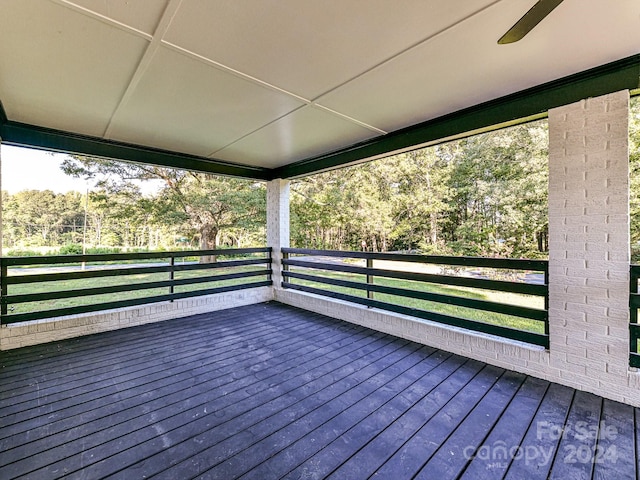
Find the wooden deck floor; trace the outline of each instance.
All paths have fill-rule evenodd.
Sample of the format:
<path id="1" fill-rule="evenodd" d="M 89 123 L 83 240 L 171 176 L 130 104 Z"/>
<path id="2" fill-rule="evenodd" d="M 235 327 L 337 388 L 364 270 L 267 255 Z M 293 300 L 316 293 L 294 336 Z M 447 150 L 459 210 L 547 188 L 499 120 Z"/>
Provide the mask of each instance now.
<path id="1" fill-rule="evenodd" d="M 248 479 L 305 478 L 360 479 L 458 478 L 481 479 L 582 478 L 637 479 L 640 411 L 631 407 L 316 314 L 275 303 L 267 303 L 0 353 L 0 478 L 52 479 L 57 478 L 183 479 L 188 478 Z"/>

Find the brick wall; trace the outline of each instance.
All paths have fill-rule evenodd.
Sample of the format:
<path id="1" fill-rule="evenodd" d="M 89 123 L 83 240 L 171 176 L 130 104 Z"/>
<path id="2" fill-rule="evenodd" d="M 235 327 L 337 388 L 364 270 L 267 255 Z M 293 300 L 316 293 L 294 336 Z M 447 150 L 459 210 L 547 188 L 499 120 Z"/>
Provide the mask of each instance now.
<path id="1" fill-rule="evenodd" d="M 549 162 L 550 174 L 549 197 L 550 264 L 550 372 L 565 384 L 620 400 L 634 400 L 635 405 L 640 402 L 638 375 L 628 369 L 629 277 L 630 249 L 629 224 L 629 170 L 628 147 L 629 94 L 625 91 L 586 100 L 549 111 Z"/>

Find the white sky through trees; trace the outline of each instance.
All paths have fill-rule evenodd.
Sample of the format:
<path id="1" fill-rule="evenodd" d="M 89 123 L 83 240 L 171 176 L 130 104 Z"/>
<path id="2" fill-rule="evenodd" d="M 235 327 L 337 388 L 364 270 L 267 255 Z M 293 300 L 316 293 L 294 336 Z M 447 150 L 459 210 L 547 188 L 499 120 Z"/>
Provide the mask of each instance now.
<path id="1" fill-rule="evenodd" d="M 87 181 L 65 175 L 59 167 L 66 155 L 61 153 L 51 153 L 39 150 L 1 145 L 2 165 L 1 189 L 13 194 L 23 190 L 51 190 L 56 193 L 65 193 L 71 191 L 84 192 L 88 188 L 92 190 L 96 181 L 92 180 Z M 154 193 L 157 189 L 157 183 L 151 182 L 140 183 L 143 193 Z"/>

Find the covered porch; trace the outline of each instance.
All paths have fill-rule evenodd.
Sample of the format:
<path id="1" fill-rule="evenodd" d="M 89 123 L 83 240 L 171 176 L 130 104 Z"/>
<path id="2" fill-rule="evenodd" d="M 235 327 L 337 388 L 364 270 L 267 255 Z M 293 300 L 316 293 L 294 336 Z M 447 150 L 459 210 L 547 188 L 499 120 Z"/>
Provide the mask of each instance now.
<path id="1" fill-rule="evenodd" d="M 205 290 L 198 296 L 174 293 L 176 262 L 154 268 L 172 275 L 157 284 L 171 293 L 106 308 L 58 312 L 50 318 L 12 317 L 7 302 L 25 300 L 10 294 L 7 267 L 21 260 L 2 257 L 2 324 L 0 330 L 0 476 L 10 478 L 145 478 L 152 475 L 168 478 L 430 478 L 437 473 L 444 478 L 638 478 L 640 375 L 637 274 L 630 271 L 629 198 L 629 102 L 640 86 L 638 6 L 634 0 L 620 1 L 617 8 L 564 1 L 518 44 L 500 45 L 495 41 L 533 5 L 534 1 L 415 2 L 401 10 L 394 1 L 363 10 L 354 2 L 339 2 L 338 12 L 295 2 L 201 3 L 173 0 L 148 3 L 35 0 L 3 3 L 0 27 L 0 143 L 247 178 L 267 182 L 267 243 L 256 282 Z M 549 121 L 549 261 L 544 263 L 543 312 L 528 312 L 545 325 L 536 335 L 522 335 L 385 306 L 368 293 L 363 301 L 292 287 L 289 198 L 292 179 L 539 118 Z M 367 262 L 361 271 L 367 278 L 379 273 Z"/>

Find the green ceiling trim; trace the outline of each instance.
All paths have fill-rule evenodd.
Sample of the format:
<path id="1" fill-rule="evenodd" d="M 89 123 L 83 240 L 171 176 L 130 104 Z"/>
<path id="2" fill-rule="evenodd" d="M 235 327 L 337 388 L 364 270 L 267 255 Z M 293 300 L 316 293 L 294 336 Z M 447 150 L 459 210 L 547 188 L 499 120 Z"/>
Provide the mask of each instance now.
<path id="1" fill-rule="evenodd" d="M 640 87 L 640 54 L 544 84 L 425 122 L 421 123 L 327 154 L 300 161 L 274 170 L 271 174 L 276 178 L 290 178 L 302 176 L 350 164 L 428 143 L 436 143 L 445 138 L 463 135 L 467 133 L 493 129 L 521 120 L 544 116 L 549 109 L 568 104 L 584 99 L 627 89 L 632 90 Z"/>
<path id="2" fill-rule="evenodd" d="M 640 86 L 640 54 L 633 56 L 462 110 L 377 137 L 328 154 L 313 157 L 274 169 L 248 166 L 197 156 L 114 141 L 10 121 L 0 103 L 0 137 L 3 143 L 46 150 L 108 158 L 260 180 L 299 177 L 428 144 L 438 143 L 444 139 L 502 127 L 506 125 L 544 116 L 549 109 L 592 97 L 623 90 L 637 90 Z"/>
<path id="3" fill-rule="evenodd" d="M 0 139 L 6 144 L 66 153 L 76 154 L 143 163 L 237 177 L 264 180 L 271 178 L 269 169 L 235 164 L 213 159 L 157 149 L 87 136 L 10 121 L 8 120 L 0 102 Z"/>

